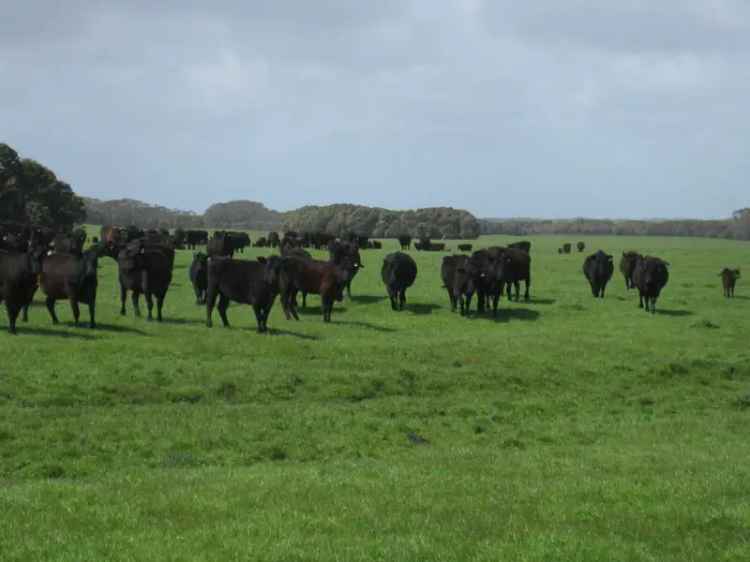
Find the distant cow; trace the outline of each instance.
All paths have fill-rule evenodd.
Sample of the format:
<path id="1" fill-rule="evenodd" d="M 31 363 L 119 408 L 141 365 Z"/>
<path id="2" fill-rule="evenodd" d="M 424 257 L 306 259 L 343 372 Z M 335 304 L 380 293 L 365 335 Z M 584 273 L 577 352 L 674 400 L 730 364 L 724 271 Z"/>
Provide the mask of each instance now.
<path id="1" fill-rule="evenodd" d="M 515 242 L 508 244 L 508 248 L 512 248 L 521 250 L 527 253 L 530 253 L 531 246 L 531 242 L 527 241 L 518 241 L 520 242 Z"/>
<path id="2" fill-rule="evenodd" d="M 157 320 L 162 322 L 162 308 L 165 297 L 171 283 L 174 257 L 174 250 L 161 246 L 146 246 L 143 240 L 137 240 L 128 244 L 118 255 L 119 277 L 121 292 L 121 314 L 126 315 L 125 303 L 128 289 L 132 292 L 132 302 L 134 310 L 136 316 L 140 316 L 139 299 L 140 294 L 145 294 L 148 310 L 148 320 L 152 320 L 153 299 L 155 295 L 157 303 Z"/>
<path id="3" fill-rule="evenodd" d="M 468 256 L 462 255 L 444 256 L 442 263 L 441 270 L 441 276 L 444 286 L 448 293 L 452 311 L 455 312 L 458 303 L 461 315 L 465 315 L 469 313 L 472 298 L 474 291 L 474 284 L 471 276 L 468 271 Z"/>
<path id="4" fill-rule="evenodd" d="M 193 287 L 196 297 L 196 304 L 205 304 L 206 300 L 207 280 L 207 264 L 208 256 L 201 252 L 193 254 L 193 259 L 189 271 L 189 278 Z"/>
<path id="5" fill-rule="evenodd" d="M 343 290 L 349 277 L 347 261 L 340 265 L 329 262 L 291 257 L 277 259 L 275 266 L 278 270 L 279 290 L 282 304 L 286 318 L 300 320 L 296 310 L 296 292 L 316 294 L 321 295 L 323 318 L 324 322 L 330 322 L 334 301 L 343 301 Z"/>
<path id="6" fill-rule="evenodd" d="M 470 244 L 458 244 L 457 248 L 458 248 L 459 251 L 464 252 L 471 252 L 474 245 Z"/>
<path id="7" fill-rule="evenodd" d="M 577 248 L 579 252 L 583 252 L 585 249 L 585 244 L 583 241 L 579 241 L 576 245 Z"/>
<path id="8" fill-rule="evenodd" d="M 409 250 L 411 245 L 412 239 L 412 237 L 408 235 L 400 235 L 398 238 L 399 243 L 402 251 L 407 250 Z"/>
<path id="9" fill-rule="evenodd" d="M 635 288 L 633 276 L 637 262 L 643 257 L 638 252 L 632 251 L 623 252 L 620 262 L 619 268 L 625 280 L 627 290 Z"/>
<path id="10" fill-rule="evenodd" d="M 274 231 L 269 232 L 269 233 L 267 238 L 269 246 L 274 248 L 279 247 L 280 243 L 280 239 L 278 233 Z"/>
<path id="11" fill-rule="evenodd" d="M 195 250 L 198 245 L 207 245 L 209 238 L 207 230 L 198 230 L 192 229 L 185 232 L 185 240 L 187 248 L 191 250 Z"/>
<path id="12" fill-rule="evenodd" d="M 207 253 L 209 257 L 232 257 L 234 253 L 234 248 L 231 236 L 224 232 L 216 232 L 212 238 L 207 242 Z"/>
<path id="13" fill-rule="evenodd" d="M 585 260 L 583 266 L 583 272 L 590 284 L 593 296 L 599 298 L 604 298 L 605 290 L 607 284 L 611 278 L 614 270 L 613 260 L 613 256 L 600 250 L 593 254 L 588 256 Z"/>
<path id="14" fill-rule="evenodd" d="M 206 302 L 207 306 L 207 326 L 212 328 L 212 313 L 218 296 L 218 309 L 224 326 L 229 327 L 226 311 L 230 301 L 252 305 L 255 314 L 258 333 L 267 332 L 267 320 L 278 291 L 278 280 L 274 262 L 283 258 L 274 257 L 267 260 L 261 257 L 259 261 L 242 261 L 224 257 L 208 259 L 208 282 Z"/>
<path id="15" fill-rule="evenodd" d="M 563 253 L 568 254 L 572 253 L 571 252 L 572 247 L 571 243 L 564 243 L 562 247 Z"/>
<path id="16" fill-rule="evenodd" d="M 406 289 L 414 283 L 417 275 L 417 267 L 415 261 L 407 254 L 400 252 L 395 252 L 385 256 L 381 272 L 381 276 L 386 287 L 391 303 L 392 310 L 403 310 L 406 302 Z"/>
<path id="17" fill-rule="evenodd" d="M 245 248 L 251 245 L 251 240 L 247 233 L 243 232 L 230 232 L 226 234 L 229 237 L 233 253 L 244 253 Z"/>
<path id="18" fill-rule="evenodd" d="M 647 256 L 638 258 L 633 276 L 634 283 L 639 292 L 639 307 L 644 308 L 645 301 L 645 311 L 655 313 L 655 304 L 663 288 L 667 283 L 669 278 L 668 263 L 659 258 Z"/>
<path id="19" fill-rule="evenodd" d="M 41 256 L 30 252 L 11 252 L 0 249 L 0 303 L 5 302 L 6 309 L 9 322 L 9 330 L 10 334 L 16 334 L 16 323 L 19 313 L 30 304 L 37 287 L 37 277 L 41 269 Z"/>
<path id="20" fill-rule="evenodd" d="M 267 240 L 265 237 L 261 236 L 253 243 L 253 247 L 265 247 L 269 245 Z"/>
<path id="21" fill-rule="evenodd" d="M 734 291 L 736 282 L 740 277 L 740 269 L 734 269 L 724 268 L 720 274 L 722 281 L 724 296 L 728 298 L 734 297 Z"/>
<path id="22" fill-rule="evenodd" d="M 59 324 L 55 309 L 56 300 L 68 300 L 73 314 L 75 325 L 79 324 L 80 313 L 79 302 L 89 306 L 90 328 L 96 328 L 95 313 L 98 279 L 97 281 L 98 254 L 96 249 L 91 249 L 80 255 L 70 254 L 53 254 L 46 257 L 43 263 L 40 284 L 43 291 L 46 295 L 46 305 L 54 324 Z"/>

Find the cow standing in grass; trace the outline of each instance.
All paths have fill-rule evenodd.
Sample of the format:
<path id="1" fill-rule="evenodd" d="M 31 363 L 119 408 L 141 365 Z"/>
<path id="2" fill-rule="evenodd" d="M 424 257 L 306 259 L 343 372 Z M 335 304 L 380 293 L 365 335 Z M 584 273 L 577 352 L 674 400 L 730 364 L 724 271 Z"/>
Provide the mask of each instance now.
<path id="1" fill-rule="evenodd" d="M 340 265 L 334 263 L 294 257 L 285 257 L 275 263 L 278 273 L 280 297 L 286 318 L 299 320 L 296 308 L 296 292 L 319 294 L 321 298 L 323 317 L 324 322 L 330 322 L 334 301 L 343 301 L 343 291 L 349 277 L 349 270 L 351 266 L 346 260 Z"/>
<path id="2" fill-rule="evenodd" d="M 604 298 L 605 290 L 606 286 L 613 274 L 614 269 L 613 260 L 613 256 L 600 250 L 593 254 L 588 256 L 584 262 L 583 268 L 583 272 L 589 282 L 593 296 L 597 298 Z"/>
<path id="3" fill-rule="evenodd" d="M 460 314 L 465 315 L 469 313 L 472 298 L 475 291 L 473 279 L 468 270 L 469 257 L 464 255 L 444 256 L 441 267 L 441 276 L 444 286 L 448 293 L 452 311 L 455 312 L 458 304 L 460 309 Z"/>
<path id="4" fill-rule="evenodd" d="M 381 272 L 382 279 L 385 285 L 391 302 L 391 306 L 393 310 L 403 310 L 406 302 L 406 289 L 414 283 L 417 275 L 417 266 L 414 260 L 407 254 L 400 252 L 395 252 L 385 256 Z"/>
<path id="5" fill-rule="evenodd" d="M 661 259 L 656 257 L 647 256 L 638 258 L 633 275 L 633 281 L 639 292 L 639 307 L 644 308 L 648 312 L 655 313 L 655 304 L 663 288 L 667 283 L 669 278 L 668 263 Z"/>
<path id="6" fill-rule="evenodd" d="M 734 298 L 734 292 L 737 279 L 739 279 L 740 275 L 740 269 L 734 269 L 724 268 L 720 274 L 722 280 L 723 292 L 725 297 L 730 298 Z"/>
<path id="7" fill-rule="evenodd" d="M 155 245 L 146 245 L 144 241 L 140 239 L 130 243 L 118 254 L 119 277 L 121 292 L 121 315 L 127 314 L 125 304 L 127 295 L 127 291 L 131 291 L 133 308 L 136 316 L 140 316 L 139 299 L 140 294 L 145 294 L 148 310 L 148 321 L 152 320 L 153 298 L 156 297 L 157 311 L 157 320 L 162 322 L 162 310 L 165 297 L 171 283 L 174 258 L 174 250 L 168 247 Z"/>
<path id="8" fill-rule="evenodd" d="M 54 325 L 59 323 L 55 310 L 55 304 L 57 300 L 68 300 L 73 314 L 75 325 L 78 326 L 80 313 L 79 302 L 88 305 L 90 320 L 89 324 L 90 328 L 96 328 L 95 311 L 98 281 L 97 277 L 98 259 L 97 249 L 91 249 L 80 255 L 64 254 L 53 254 L 45 258 L 40 279 L 41 288 L 46 295 L 46 305 Z"/>
<path id="9" fill-rule="evenodd" d="M 16 323 L 19 313 L 30 304 L 37 287 L 37 277 L 41 270 L 41 253 L 28 251 L 24 252 L 12 252 L 0 249 L 0 303 L 5 303 L 9 324 L 9 330 L 10 334 L 16 334 Z"/>
<path id="10" fill-rule="evenodd" d="M 189 271 L 189 278 L 193 287 L 196 298 L 196 304 L 205 304 L 206 300 L 207 280 L 207 264 L 208 256 L 201 252 L 199 252 L 194 254 L 192 262 Z"/>
<path id="11" fill-rule="evenodd" d="M 637 263 L 643 257 L 638 252 L 632 251 L 623 252 L 620 262 L 619 268 L 625 280 L 627 290 L 635 288 L 633 277 Z"/>

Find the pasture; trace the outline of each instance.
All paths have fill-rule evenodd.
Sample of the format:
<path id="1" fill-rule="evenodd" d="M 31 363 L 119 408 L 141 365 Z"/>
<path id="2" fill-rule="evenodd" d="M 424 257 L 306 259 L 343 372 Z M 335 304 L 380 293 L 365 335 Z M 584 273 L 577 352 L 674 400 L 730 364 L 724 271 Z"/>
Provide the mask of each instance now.
<path id="1" fill-rule="evenodd" d="M 386 239 L 383 251 L 362 251 L 365 267 L 353 282 L 353 299 L 335 304 L 332 324 L 323 325 L 317 296 L 311 296 L 301 322 L 286 321 L 277 300 L 269 320 L 270 335 L 257 334 L 251 307 L 230 305 L 231 329 L 205 327 L 205 307 L 196 306 L 187 273 L 192 252 L 179 251 L 162 325 L 120 314 L 116 262 L 100 259 L 97 329 L 74 328 L 66 301 L 57 304 L 61 325 L 53 328 L 40 294 L 17 338 L 7 335 L 5 311 L 0 313 L 0 561 L 246 560 L 291 561 L 621 560 L 625 561 L 750 560 L 750 347 L 748 343 L 749 283 L 740 278 L 735 299 L 724 299 L 718 274 L 725 265 L 750 271 L 748 243 L 693 238 L 536 237 L 532 240 L 532 301 L 502 302 L 498 318 L 452 314 L 439 275 L 443 253 L 410 251 L 420 270 L 403 312 L 392 312 L 379 275 L 383 258 L 398 242 Z M 627 290 L 617 270 L 602 301 L 594 299 L 580 269 L 585 256 L 600 248 L 618 257 L 628 248 L 659 256 L 671 262 L 670 279 L 652 316 L 637 308 L 637 292 Z M 587 252 L 558 256 L 558 246 L 586 240 Z M 510 242 L 507 237 L 482 237 L 473 248 Z M 240 258 L 267 254 L 269 249 L 251 249 Z"/>

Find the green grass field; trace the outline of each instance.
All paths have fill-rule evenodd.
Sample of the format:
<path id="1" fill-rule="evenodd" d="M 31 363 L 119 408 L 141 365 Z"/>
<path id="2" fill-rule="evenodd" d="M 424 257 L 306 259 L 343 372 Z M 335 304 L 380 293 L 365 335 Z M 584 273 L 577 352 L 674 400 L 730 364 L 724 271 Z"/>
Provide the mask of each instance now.
<path id="1" fill-rule="evenodd" d="M 617 270 L 603 301 L 594 299 L 582 274 L 583 255 L 557 256 L 557 246 L 579 238 L 532 237 L 532 302 L 502 302 L 499 318 L 462 318 L 451 312 L 438 275 L 443 254 L 411 252 L 420 269 L 405 312 L 391 312 L 380 278 L 381 258 L 397 244 L 387 240 L 383 251 L 363 251 L 364 269 L 353 283 L 354 298 L 336 305 L 331 325 L 323 325 L 317 296 L 300 322 L 286 321 L 277 300 L 269 322 L 272 334 L 258 335 L 250 307 L 234 305 L 228 311 L 233 328 L 205 328 L 205 309 L 195 305 L 187 273 L 192 253 L 179 251 L 162 325 L 120 315 L 115 261 L 101 260 L 97 329 L 74 328 L 67 302 L 57 303 L 62 325 L 53 327 L 40 295 L 18 337 L 7 336 L 5 311 L 0 313 L 0 560 L 121 561 L 337 560 L 430 561 L 497 560 L 750 561 L 750 348 L 747 335 L 750 292 L 741 278 L 735 300 L 723 299 L 718 274 L 723 265 L 750 271 L 748 243 L 690 238 L 583 238 L 591 251 L 601 248 L 617 255 L 631 248 L 671 261 L 671 277 L 653 316 L 642 311 Z M 484 237 L 475 247 L 509 242 L 507 237 Z M 413 444 L 410 432 L 428 442 Z"/>

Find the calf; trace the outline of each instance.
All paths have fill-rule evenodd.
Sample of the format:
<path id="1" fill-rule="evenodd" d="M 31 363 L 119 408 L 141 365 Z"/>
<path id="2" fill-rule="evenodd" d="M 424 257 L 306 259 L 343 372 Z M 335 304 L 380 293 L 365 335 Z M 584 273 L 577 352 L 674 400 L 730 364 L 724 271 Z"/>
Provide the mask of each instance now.
<path id="1" fill-rule="evenodd" d="M 633 275 L 633 281 L 639 292 L 639 307 L 644 308 L 645 301 L 645 311 L 655 313 L 655 304 L 660 294 L 660 292 L 667 283 L 669 278 L 668 263 L 659 258 L 647 256 L 645 257 L 640 257 L 637 261 Z"/>
<path id="2" fill-rule="evenodd" d="M 638 253 L 634 251 L 623 252 L 619 265 L 619 268 L 625 280 L 627 290 L 635 288 L 633 277 L 636 265 L 639 259 L 643 257 Z"/>
<path id="3" fill-rule="evenodd" d="M 9 321 L 9 330 L 10 334 L 16 334 L 16 323 L 19 313 L 30 304 L 37 287 L 37 277 L 41 269 L 41 254 L 29 252 L 11 252 L 0 249 L 0 304 L 4 301 Z"/>
<path id="4" fill-rule="evenodd" d="M 343 290 L 349 277 L 348 270 L 349 265 L 346 261 L 339 265 L 329 262 L 293 257 L 288 257 L 276 262 L 275 266 L 278 272 L 279 290 L 285 315 L 289 319 L 293 318 L 299 320 L 296 308 L 296 292 L 317 294 L 321 295 L 323 318 L 324 322 L 330 322 L 334 301 L 343 301 Z"/>
<path id="5" fill-rule="evenodd" d="M 189 274 L 189 278 L 192 284 L 196 297 L 196 304 L 206 304 L 207 276 L 207 264 L 208 256 L 201 252 L 193 254 L 193 260 L 190 267 Z"/>
<path id="6" fill-rule="evenodd" d="M 89 306 L 90 328 L 96 328 L 95 312 L 97 289 L 98 282 L 97 278 L 98 256 L 97 250 L 91 249 L 80 255 L 64 254 L 54 254 L 47 257 L 43 262 L 40 283 L 42 289 L 46 296 L 46 304 L 54 325 L 59 323 L 55 310 L 56 300 L 68 299 L 74 316 L 75 325 L 78 326 L 80 313 L 79 302 Z"/>
<path id="7" fill-rule="evenodd" d="M 473 280 L 468 271 L 468 256 L 462 255 L 444 256 L 442 263 L 441 270 L 441 275 L 444 287 L 447 291 L 451 305 L 451 309 L 454 313 L 458 302 L 461 315 L 466 315 L 469 311 L 472 298 L 475 290 Z"/>
<path id="8" fill-rule="evenodd" d="M 590 284 L 593 296 L 597 298 L 604 298 L 605 289 L 607 284 L 611 278 L 614 270 L 613 260 L 613 256 L 605 253 L 600 250 L 593 254 L 587 257 L 583 265 L 583 272 Z"/>
<path id="9" fill-rule="evenodd" d="M 728 298 L 734 297 L 734 293 L 735 285 L 737 280 L 740 276 L 740 269 L 734 269 L 724 268 L 720 274 L 722 281 L 724 296 Z"/>
<path id="10" fill-rule="evenodd" d="M 273 257 L 268 260 L 261 258 L 257 261 L 242 261 L 224 257 L 208 259 L 208 282 L 206 295 L 207 315 L 207 326 L 212 328 L 212 313 L 218 296 L 218 310 L 224 326 L 229 327 L 226 311 L 230 301 L 251 305 L 255 314 L 258 332 L 263 333 L 267 331 L 267 320 L 279 289 L 276 262 L 284 258 Z"/>
<path id="11" fill-rule="evenodd" d="M 407 254 L 400 252 L 396 252 L 387 255 L 384 259 L 383 265 L 381 271 L 382 280 L 386 286 L 393 310 L 403 310 L 406 300 L 406 289 L 414 283 L 417 275 L 417 267 L 415 261 Z"/>
<path id="12" fill-rule="evenodd" d="M 174 250 L 161 246 L 149 246 L 144 244 L 143 240 L 137 240 L 127 245 L 118 255 L 119 277 L 121 292 L 121 314 L 126 315 L 125 303 L 128 289 L 132 292 L 132 301 L 136 317 L 140 316 L 139 297 L 142 292 L 145 296 L 148 309 L 148 320 L 152 320 L 153 299 L 155 295 L 157 303 L 157 320 L 162 322 L 162 308 L 165 297 L 171 283 L 174 257 Z"/>

